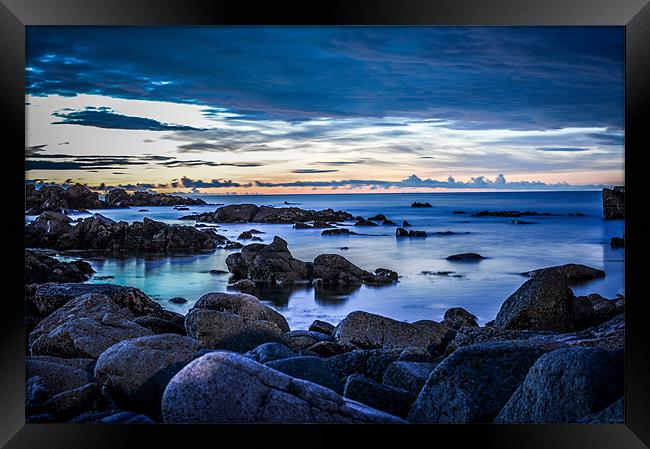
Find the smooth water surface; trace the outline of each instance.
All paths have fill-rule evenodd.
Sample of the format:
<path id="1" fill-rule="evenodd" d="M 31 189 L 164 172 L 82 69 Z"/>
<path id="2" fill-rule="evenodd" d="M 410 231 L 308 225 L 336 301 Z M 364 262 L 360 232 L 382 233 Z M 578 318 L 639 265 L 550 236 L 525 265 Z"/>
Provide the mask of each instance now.
<path id="1" fill-rule="evenodd" d="M 260 236 L 269 243 L 276 234 L 286 240 L 294 257 L 308 261 L 322 253 L 338 253 L 370 272 L 381 266 L 397 271 L 401 277 L 397 285 L 384 287 L 361 287 L 351 292 L 321 292 L 307 286 L 291 291 L 263 291 L 258 293 L 261 300 L 280 311 L 294 329 L 305 328 L 316 318 L 336 324 L 351 311 L 362 310 L 408 321 L 424 319 L 440 320 L 448 307 L 462 307 L 479 317 L 481 323 L 492 320 L 504 300 L 527 279 L 519 273 L 543 267 L 568 263 L 580 263 L 607 271 L 606 278 L 573 287 L 576 294 L 598 293 L 609 298 L 624 293 L 624 249 L 610 249 L 609 238 L 623 235 L 624 221 L 602 219 L 601 192 L 511 192 L 471 193 L 224 196 L 195 195 L 212 204 L 232 204 L 251 203 L 259 205 L 285 206 L 284 201 L 301 208 L 312 209 L 332 208 L 367 217 L 381 213 L 397 223 L 408 220 L 414 229 L 428 231 L 428 238 L 395 238 L 395 226 L 353 227 L 358 236 L 320 236 L 321 230 L 294 230 L 291 225 L 223 224 L 216 231 L 233 240 L 243 231 L 254 228 L 266 233 Z M 91 282 L 110 282 L 139 288 L 170 310 L 185 313 L 202 294 L 213 291 L 226 291 L 229 274 L 211 274 L 209 270 L 227 270 L 224 259 L 234 250 L 217 250 L 194 256 L 109 258 L 84 256 L 97 272 Z M 147 217 L 169 223 L 194 224 L 176 219 L 182 215 L 215 210 L 217 206 L 211 205 L 178 212 L 170 207 L 153 207 L 90 211 L 98 212 L 115 220 L 135 221 Z M 563 216 L 525 217 L 518 219 L 537 223 L 525 225 L 511 224 L 512 218 L 471 217 L 469 213 L 481 210 L 510 210 L 548 212 Z M 476 252 L 488 258 L 474 263 L 450 262 L 444 259 L 449 255 L 464 252 Z M 431 202 L 433 208 L 411 208 L 412 201 Z M 189 302 L 181 306 L 170 303 L 168 299 L 178 296 L 186 298 Z M 431 235 L 439 231 L 470 232 L 462 235 L 441 236 Z M 447 276 L 423 274 L 423 272 L 451 271 Z M 577 212 L 584 213 L 585 217 L 567 216 Z M 453 214 L 461 210 L 468 214 Z"/>

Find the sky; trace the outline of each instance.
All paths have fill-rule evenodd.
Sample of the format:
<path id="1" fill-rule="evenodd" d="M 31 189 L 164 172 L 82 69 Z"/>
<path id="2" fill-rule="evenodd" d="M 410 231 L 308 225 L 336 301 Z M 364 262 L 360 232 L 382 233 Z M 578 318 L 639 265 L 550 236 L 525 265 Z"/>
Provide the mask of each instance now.
<path id="1" fill-rule="evenodd" d="M 593 190 L 624 182 L 624 29 L 620 27 L 52 27 L 28 26 L 27 31 L 26 86 L 26 181 L 37 185 L 82 183 L 96 190 L 118 187 L 165 192 L 197 192 L 223 194 L 401 192 L 522 190 Z"/>

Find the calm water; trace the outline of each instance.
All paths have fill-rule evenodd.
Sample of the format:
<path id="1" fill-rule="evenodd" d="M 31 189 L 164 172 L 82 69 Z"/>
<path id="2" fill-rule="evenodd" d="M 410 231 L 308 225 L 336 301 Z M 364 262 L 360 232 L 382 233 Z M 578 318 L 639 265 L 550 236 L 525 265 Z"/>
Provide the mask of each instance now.
<path id="1" fill-rule="evenodd" d="M 543 267 L 567 263 L 580 263 L 605 270 L 607 277 L 574 287 L 575 294 L 599 293 L 610 298 L 624 293 L 624 250 L 609 248 L 609 238 L 624 234 L 623 220 L 606 221 L 602 219 L 601 192 L 501 192 L 497 193 L 362 194 L 250 196 L 225 196 L 197 195 L 208 202 L 228 204 L 245 203 L 280 206 L 287 201 L 301 208 L 322 209 L 331 207 L 366 217 L 381 213 L 399 224 L 407 219 L 416 230 L 470 232 L 462 235 L 430 236 L 425 239 L 395 238 L 395 228 L 386 226 L 353 228 L 367 235 L 349 236 L 320 236 L 321 230 L 294 230 L 290 225 L 224 224 L 217 231 L 233 240 L 244 230 L 253 228 L 266 232 L 261 237 L 269 243 L 275 234 L 287 240 L 292 255 L 307 262 L 322 253 L 339 253 L 369 272 L 378 267 L 392 268 L 401 275 L 399 284 L 386 287 L 362 287 L 352 292 L 316 292 L 311 287 L 289 292 L 259 292 L 260 299 L 286 316 L 292 328 L 305 328 L 316 318 L 336 323 L 353 310 L 363 310 L 407 321 L 426 319 L 440 320 L 446 308 L 460 306 L 477 315 L 482 323 L 494 318 L 502 302 L 527 279 L 518 273 Z M 92 282 L 108 282 L 140 288 L 170 310 L 185 313 L 200 296 L 210 291 L 225 291 L 229 274 L 213 275 L 210 270 L 226 270 L 225 259 L 233 250 L 217 250 L 200 255 L 172 257 L 86 258 L 97 272 Z M 139 208 L 96 211 L 116 220 L 135 221 L 147 217 L 169 223 L 192 224 L 176 220 L 182 215 L 215 210 L 217 206 L 205 206 L 177 212 L 169 207 L 146 207 L 150 212 L 138 212 Z M 560 214 L 564 216 L 521 218 L 538 224 L 514 226 L 509 218 L 476 218 L 452 213 L 457 210 L 472 212 L 483 210 L 530 210 Z M 464 252 L 476 252 L 488 258 L 476 263 L 456 263 L 445 260 L 445 256 Z M 451 271 L 459 277 L 427 275 L 421 271 Z M 409 207 L 413 201 L 429 202 L 435 207 L 419 209 Z M 167 300 L 178 295 L 189 300 L 185 305 L 174 305 Z M 565 216 L 581 211 L 586 217 Z"/>

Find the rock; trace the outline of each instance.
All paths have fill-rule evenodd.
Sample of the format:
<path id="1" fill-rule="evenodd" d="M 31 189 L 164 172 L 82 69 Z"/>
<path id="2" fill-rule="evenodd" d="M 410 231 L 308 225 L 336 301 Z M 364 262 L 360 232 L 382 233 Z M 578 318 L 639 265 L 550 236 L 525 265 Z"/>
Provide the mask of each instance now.
<path id="1" fill-rule="evenodd" d="M 289 332 L 289 327 L 284 317 L 270 308 L 261 304 L 255 297 L 245 294 L 208 293 L 202 296 L 186 316 L 185 325 L 188 335 L 198 340 L 202 346 L 214 349 L 228 349 L 241 352 L 251 350 L 263 343 L 280 341 L 284 332 Z"/>
<path id="2" fill-rule="evenodd" d="M 89 263 L 82 261 L 62 262 L 52 257 L 43 254 L 39 254 L 25 249 L 25 284 L 39 284 L 49 282 L 83 282 L 89 279 L 95 272 Z"/>
<path id="3" fill-rule="evenodd" d="M 296 353 L 283 344 L 279 343 L 264 343 L 243 355 L 259 363 L 266 363 L 286 358 L 299 356 Z"/>
<path id="4" fill-rule="evenodd" d="M 394 221 L 390 220 L 384 220 L 382 223 L 383 226 L 397 226 L 397 225 Z"/>
<path id="5" fill-rule="evenodd" d="M 198 205 L 206 205 L 207 203 L 200 199 L 183 198 L 179 196 L 150 192 L 137 191 L 130 195 L 123 189 L 111 189 L 106 196 L 106 201 L 113 207 L 131 207 L 154 206 L 176 206 L 175 210 L 188 210 L 190 209 L 177 206 Z"/>
<path id="6" fill-rule="evenodd" d="M 402 224 L 403 229 L 404 228 L 413 226 L 408 222 L 408 221 L 404 220 Z"/>
<path id="7" fill-rule="evenodd" d="M 96 383 L 89 383 L 72 390 L 62 392 L 50 398 L 43 406 L 44 409 L 49 411 L 61 421 L 67 420 L 84 412 L 101 408 L 106 405 L 106 400 L 101 394 L 100 386 Z"/>
<path id="8" fill-rule="evenodd" d="M 321 357 L 330 357 L 344 353 L 345 349 L 337 343 L 332 341 L 321 341 L 305 349 L 310 353 L 315 354 Z"/>
<path id="9" fill-rule="evenodd" d="M 411 205 L 411 207 L 418 208 L 431 208 L 432 206 L 431 204 L 427 202 L 428 203 L 413 202 Z"/>
<path id="10" fill-rule="evenodd" d="M 155 334 L 175 334 L 183 336 L 186 335 L 185 327 L 182 326 L 162 318 L 151 316 L 143 316 L 135 319 L 133 322 L 148 329 Z"/>
<path id="11" fill-rule="evenodd" d="M 164 423 L 223 423 L 227 422 L 242 423 L 262 422 L 287 423 L 324 423 L 403 422 L 398 418 L 341 397 L 329 389 L 303 380 L 292 378 L 283 373 L 232 353 L 216 352 L 204 356 L 192 362 L 176 375 L 165 390 L 162 403 Z"/>
<path id="12" fill-rule="evenodd" d="M 342 386 L 339 380 L 337 373 L 329 367 L 320 357 L 304 356 L 298 356 L 273 361 L 266 364 L 269 367 L 282 372 L 292 377 L 305 380 L 328 388 L 340 394 L 342 391 Z"/>
<path id="13" fill-rule="evenodd" d="M 93 192 L 85 186 L 80 184 L 76 184 L 66 189 L 57 186 L 45 187 L 36 190 L 33 186 L 26 186 L 26 212 L 29 214 L 39 214 L 45 211 L 55 211 L 68 209 L 73 210 L 96 209 L 110 207 L 108 203 L 99 200 L 97 193 Z"/>
<path id="14" fill-rule="evenodd" d="M 32 376 L 27 380 L 25 387 L 25 409 L 28 414 L 36 409 L 38 409 L 49 399 L 51 395 L 42 378 L 38 376 Z"/>
<path id="15" fill-rule="evenodd" d="M 429 352 L 424 349 L 420 348 L 406 348 L 400 352 L 399 356 L 398 361 L 425 362 L 428 363 L 433 362 L 434 359 Z"/>
<path id="16" fill-rule="evenodd" d="M 157 423 L 147 416 L 146 415 L 117 410 L 106 410 L 108 411 L 94 412 L 90 412 L 84 413 L 76 417 L 69 421 L 71 423 L 90 423 L 113 424 L 153 424 Z"/>
<path id="17" fill-rule="evenodd" d="M 397 361 L 388 365 L 382 379 L 382 383 L 397 388 L 407 391 L 416 396 L 419 394 L 431 373 L 437 365 L 436 363 L 429 363 L 402 361 Z"/>
<path id="18" fill-rule="evenodd" d="M 424 322 L 417 322 L 412 324 L 398 321 L 382 316 L 360 311 L 350 313 L 334 330 L 334 337 L 339 344 L 364 349 L 373 349 L 377 348 L 388 349 L 420 348 L 432 352 L 438 351 L 449 331 L 448 327 L 432 321 Z"/>
<path id="19" fill-rule="evenodd" d="M 44 234 L 43 238 L 50 239 L 55 239 L 59 236 L 73 231 L 75 227 L 71 225 L 72 219 L 66 215 L 55 211 L 44 211 L 34 221 L 26 227 L 27 231 L 32 228 L 40 229 Z"/>
<path id="20" fill-rule="evenodd" d="M 60 308 L 71 300 L 88 294 L 92 294 L 108 296 L 118 307 L 126 308 L 135 316 L 142 316 L 146 315 L 163 317 L 164 313 L 162 306 L 150 298 L 139 289 L 111 284 L 93 284 L 63 283 L 61 284 L 44 284 L 37 287 L 34 294 L 34 302 L 38 311 L 43 314 L 47 315 Z"/>
<path id="21" fill-rule="evenodd" d="M 321 235 L 325 236 L 336 235 L 357 235 L 357 233 L 346 228 L 337 228 L 333 229 L 327 229 L 323 231 L 322 231 Z"/>
<path id="22" fill-rule="evenodd" d="M 604 271 L 579 264 L 565 264 L 565 265 L 549 267 L 531 271 L 522 274 L 531 277 L 539 276 L 545 273 L 556 272 L 564 277 L 567 283 L 577 283 L 592 280 L 598 278 L 605 277 L 606 273 Z"/>
<path id="23" fill-rule="evenodd" d="M 239 249 L 243 248 L 243 245 L 241 243 L 237 242 L 229 242 L 222 246 L 223 249 Z"/>
<path id="24" fill-rule="evenodd" d="M 249 231 L 244 231 L 236 238 L 239 240 L 248 239 L 252 239 L 253 236 L 252 235 Z"/>
<path id="25" fill-rule="evenodd" d="M 463 253 L 459 254 L 455 254 L 447 257 L 446 259 L 450 261 L 479 261 L 483 259 L 485 259 L 485 257 L 480 255 L 481 254 L 473 253 Z"/>
<path id="26" fill-rule="evenodd" d="M 477 317 L 462 308 L 450 308 L 445 312 L 444 317 L 442 324 L 454 329 L 458 330 L 462 329 L 466 327 L 479 327 L 477 321 Z"/>
<path id="27" fill-rule="evenodd" d="M 92 375 L 84 370 L 68 365 L 49 360 L 39 357 L 26 357 L 26 378 L 38 377 L 43 387 L 51 394 L 55 395 L 59 393 L 80 387 L 92 381 Z"/>
<path id="28" fill-rule="evenodd" d="M 624 237 L 612 237 L 610 241 L 610 247 L 615 248 L 624 248 L 625 246 L 625 241 Z"/>
<path id="29" fill-rule="evenodd" d="M 129 310 L 120 308 L 109 296 L 94 294 L 87 294 L 70 301 L 39 323 L 29 336 L 30 350 L 33 355 L 50 355 L 65 358 L 85 357 L 96 358 L 107 348 L 123 340 L 149 335 L 151 331 L 133 322 L 134 316 Z"/>
<path id="30" fill-rule="evenodd" d="M 254 293 L 257 288 L 255 282 L 248 279 L 242 279 L 227 286 L 228 291 L 229 290 L 239 291 L 245 293 Z"/>
<path id="31" fill-rule="evenodd" d="M 241 252 L 229 255 L 226 259 L 226 264 L 230 272 L 237 278 L 247 278 L 255 282 L 265 283 L 273 285 L 278 284 L 288 284 L 298 281 L 308 280 L 311 276 L 311 265 L 294 258 L 288 249 L 286 241 L 276 236 L 271 244 L 251 244 L 244 247 Z"/>
<path id="32" fill-rule="evenodd" d="M 379 384 L 371 379 L 361 375 L 355 374 L 347 378 L 344 389 L 343 396 L 362 403 L 374 408 L 396 416 L 403 417 L 407 414 L 412 403 L 414 402 L 416 395 L 404 390 L 399 389 L 388 385 Z"/>
<path id="33" fill-rule="evenodd" d="M 305 210 L 295 207 L 284 207 L 278 208 L 267 206 L 263 206 L 259 207 L 252 204 L 240 204 L 238 205 L 231 205 L 218 208 L 214 213 L 203 214 L 199 216 L 182 217 L 182 219 L 198 219 L 205 222 L 226 223 L 246 222 L 265 223 L 286 224 L 312 222 L 326 223 L 344 221 L 352 218 L 351 214 L 341 211 L 336 211 L 329 209 L 319 211 Z"/>
<path id="34" fill-rule="evenodd" d="M 378 268 L 375 270 L 375 274 L 379 276 L 383 276 L 391 280 L 396 282 L 398 279 L 398 273 L 392 270 L 385 268 Z"/>
<path id="35" fill-rule="evenodd" d="M 398 228 L 396 231 L 396 237 L 426 237 L 427 233 L 424 231 L 412 230 L 408 231 L 402 228 Z"/>
<path id="36" fill-rule="evenodd" d="M 319 284 L 327 286 L 365 284 L 389 284 L 395 282 L 387 277 L 370 273 L 360 268 L 353 264 L 341 255 L 333 254 L 321 254 L 314 259 L 313 268 L 313 277 L 319 280 Z"/>
<path id="37" fill-rule="evenodd" d="M 256 242 L 261 242 L 264 240 L 258 236 L 253 236 L 251 239 L 251 241 Z"/>
<path id="38" fill-rule="evenodd" d="M 173 334 L 163 334 L 144 337 L 123 341 L 109 348 L 99 356 L 95 370 L 95 377 L 100 384 L 108 387 L 111 395 L 117 405 L 126 409 L 152 413 L 154 416 L 158 413 L 163 392 L 170 379 L 188 363 L 199 356 L 199 343 L 194 339 Z"/>
<path id="39" fill-rule="evenodd" d="M 560 349 L 548 353 L 538 359 L 527 374 L 523 382 L 517 389 L 500 412 L 495 421 L 499 423 L 565 423 L 576 422 L 585 416 L 604 409 L 624 393 L 623 351 L 611 352 L 596 348 L 573 347 Z"/>
<path id="40" fill-rule="evenodd" d="M 168 301 L 174 304 L 183 304 L 187 302 L 187 299 L 186 299 L 182 297 L 176 297 L 172 298 Z"/>
<path id="41" fill-rule="evenodd" d="M 390 364 L 398 359 L 401 351 L 392 349 L 380 349 L 376 350 L 355 350 L 328 358 L 325 363 L 337 373 L 341 379 L 345 378 L 353 374 L 362 374 L 377 381 L 381 381 L 385 371 Z"/>
<path id="42" fill-rule="evenodd" d="M 576 299 L 567 284 L 564 276 L 557 271 L 549 271 L 540 273 L 527 281 L 502 304 L 495 320 L 494 326 L 506 329 L 514 329 L 565 332 L 582 329 L 593 323 L 595 315 L 594 307 L 590 302 Z"/>
<path id="43" fill-rule="evenodd" d="M 368 220 L 361 218 L 355 222 L 354 226 L 378 226 L 377 224 L 369 220 Z"/>
<path id="44" fill-rule="evenodd" d="M 603 213 L 605 219 L 623 219 L 625 216 L 625 190 L 624 186 L 616 186 L 611 189 L 607 188 L 603 188 L 602 194 L 603 202 Z"/>
<path id="45" fill-rule="evenodd" d="M 418 423 L 491 423 L 496 416 L 525 377 L 529 369 L 537 359 L 545 353 L 558 346 L 518 341 L 511 342 L 484 343 L 461 348 L 445 359 L 433 370 L 408 415 L 408 421 Z"/>
<path id="46" fill-rule="evenodd" d="M 375 221 L 382 221 L 387 220 L 387 217 L 385 215 L 381 214 L 378 214 L 374 216 L 368 218 L 368 220 Z"/>
<path id="47" fill-rule="evenodd" d="M 296 330 L 285 333 L 282 337 L 282 342 L 293 351 L 297 352 L 302 350 L 319 342 L 333 341 L 332 336 L 318 332 L 312 331 Z"/>
<path id="48" fill-rule="evenodd" d="M 318 332 L 322 334 L 328 335 L 332 336 L 335 326 L 329 323 L 319 320 L 315 320 L 308 328 L 309 331 Z"/>
<path id="49" fill-rule="evenodd" d="M 596 424 L 624 424 L 624 398 L 621 398 L 601 411 L 588 415 L 582 418 L 578 421 L 579 423 Z"/>

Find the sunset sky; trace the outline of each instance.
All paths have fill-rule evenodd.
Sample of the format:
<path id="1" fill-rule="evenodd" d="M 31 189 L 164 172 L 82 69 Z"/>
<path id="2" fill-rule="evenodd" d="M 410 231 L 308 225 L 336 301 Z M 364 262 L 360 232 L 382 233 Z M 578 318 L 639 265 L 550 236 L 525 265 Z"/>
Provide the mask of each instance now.
<path id="1" fill-rule="evenodd" d="M 624 182 L 624 29 L 620 27 L 82 27 L 32 27 L 27 27 L 26 108 L 26 182 L 67 184 L 79 182 L 96 189 L 119 186 L 168 192 L 253 193 L 306 193 L 403 192 L 458 190 L 558 190 L 595 189 Z"/>

